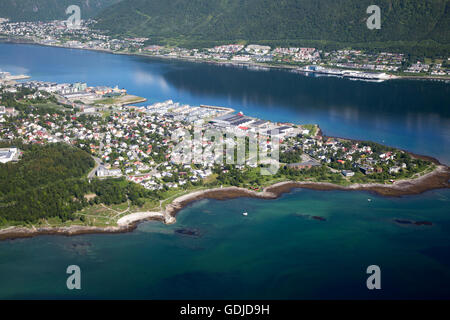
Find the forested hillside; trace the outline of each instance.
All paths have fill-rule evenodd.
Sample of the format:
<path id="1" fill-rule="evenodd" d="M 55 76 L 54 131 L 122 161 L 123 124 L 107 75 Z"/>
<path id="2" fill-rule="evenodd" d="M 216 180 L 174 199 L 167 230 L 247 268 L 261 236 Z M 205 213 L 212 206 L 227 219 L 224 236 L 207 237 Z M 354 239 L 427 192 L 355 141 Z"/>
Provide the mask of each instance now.
<path id="1" fill-rule="evenodd" d="M 20 148 L 24 153 L 19 162 L 13 163 L 0 164 L 0 226 L 7 225 L 20 225 L 39 222 L 38 220 L 55 218 L 62 222 L 79 219 L 84 222 L 84 217 L 74 214 L 78 211 L 88 206 L 101 203 L 107 205 L 119 204 L 128 201 L 133 205 L 142 205 L 144 198 L 152 197 L 157 198 L 155 194 L 138 185 L 123 179 L 109 179 L 103 180 L 95 179 L 89 182 L 86 175 L 90 169 L 94 168 L 94 161 L 88 153 L 64 144 L 32 145 L 26 144 L 16 141 L 13 145 Z M 0 147 L 12 147 L 11 143 L 0 143 Z M 94 194 L 96 198 L 86 199 L 86 194 Z"/>
<path id="2" fill-rule="evenodd" d="M 35 145 L 18 145 L 24 153 L 21 160 L 17 163 L 0 164 L 0 211 L 0 222 L 11 221 L 20 221 L 33 222 L 40 218 L 58 216 L 63 220 L 70 218 L 72 213 L 81 208 L 81 203 L 73 200 L 78 196 L 82 200 L 83 194 L 79 188 L 84 182 L 80 179 L 89 169 L 94 167 L 94 161 L 88 153 L 62 144 L 50 144 L 45 146 Z"/>
<path id="3" fill-rule="evenodd" d="M 93 17 L 108 6 L 118 2 L 119 0 L 0 0 L 0 18 L 8 18 L 13 21 L 46 21 L 58 19 L 66 19 L 67 17 L 65 10 L 71 5 L 78 5 L 81 9 L 81 17 L 84 19 Z"/>
<path id="4" fill-rule="evenodd" d="M 178 45 L 203 47 L 219 43 L 239 41 L 254 42 L 278 45 L 307 45 L 311 44 L 329 46 L 344 44 L 357 44 L 365 47 L 408 48 L 416 50 L 438 48 L 445 53 L 450 42 L 450 0 L 380 0 L 375 3 L 381 8 L 381 30 L 369 30 L 366 25 L 366 21 L 369 16 L 366 12 L 367 7 L 373 4 L 373 0 L 188 0 L 124 0 L 104 10 L 98 17 L 98 27 L 109 31 L 114 34 L 149 37 L 155 42 Z"/>

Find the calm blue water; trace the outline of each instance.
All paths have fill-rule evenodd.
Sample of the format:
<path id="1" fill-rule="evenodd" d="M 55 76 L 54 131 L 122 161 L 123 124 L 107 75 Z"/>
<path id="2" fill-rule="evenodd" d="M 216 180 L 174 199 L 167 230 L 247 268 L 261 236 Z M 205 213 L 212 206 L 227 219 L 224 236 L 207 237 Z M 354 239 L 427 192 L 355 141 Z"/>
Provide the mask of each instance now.
<path id="1" fill-rule="evenodd" d="M 319 124 L 327 135 L 366 139 L 437 157 L 444 163 L 450 164 L 450 85 L 440 82 L 418 81 L 393 81 L 381 83 L 358 82 L 326 77 L 314 78 L 277 70 L 266 72 L 203 64 L 116 55 L 80 50 L 0 43 L 0 69 L 17 73 L 27 73 L 37 80 L 64 82 L 86 81 L 89 85 L 106 85 L 126 88 L 130 93 L 146 97 L 150 103 L 169 99 L 194 105 L 205 104 L 231 107 L 250 115 L 272 120 Z"/>
<path id="2" fill-rule="evenodd" d="M 0 242 L 0 298 L 148 298 L 168 299 L 197 298 L 275 299 L 408 298 L 450 298 L 450 216 L 448 210 L 450 190 L 432 191 L 421 196 L 398 198 L 386 198 L 369 195 L 373 202 L 367 202 L 368 193 L 357 192 L 297 190 L 276 200 L 237 199 L 227 201 L 205 200 L 193 204 L 179 214 L 177 224 L 169 226 L 156 222 L 143 223 L 133 233 L 110 235 L 91 235 L 72 237 L 49 236 Z M 75 292 L 67 290 L 65 269 L 72 264 L 80 265 L 82 277 L 82 290 Z M 381 291 L 366 290 L 366 267 L 374 264 L 381 267 Z M 433 226 L 398 225 L 393 219 L 428 220 L 433 222 Z M 179 228 L 197 229 L 199 237 L 184 236 L 173 232 Z M 316 215 L 324 217 L 327 221 L 317 221 L 300 215 Z M 241 214 L 244 209 L 250 213 L 247 218 Z"/>
<path id="3" fill-rule="evenodd" d="M 450 298 L 450 190 L 434 190 L 418 196 L 387 198 L 361 192 L 296 190 L 276 200 L 260 200 L 243 198 L 227 201 L 205 200 L 193 204 L 179 213 L 177 225 L 168 226 L 155 222 L 142 223 L 133 233 L 110 235 L 91 235 L 72 237 L 48 236 L 0 242 L 0 298 L 219 298 L 330 299 L 343 298 Z M 118 85 L 153 102 L 168 99 L 193 104 L 207 104 L 228 106 L 262 118 L 303 123 L 317 123 L 330 135 L 369 139 L 437 157 L 442 161 L 450 163 L 448 147 L 450 138 L 449 85 L 435 82 L 411 81 L 398 81 L 379 84 L 358 82 L 329 78 L 310 78 L 281 71 L 255 72 L 231 68 L 172 61 L 164 61 L 91 52 L 24 45 L 0 44 L 0 68 L 7 71 L 30 74 L 35 79 L 62 82 L 86 81 L 91 85 Z M 75 292 L 66 289 L 66 267 L 73 264 L 80 265 L 82 272 L 82 290 Z M 366 290 L 366 267 L 373 264 L 380 265 L 382 273 L 382 291 Z M 395 219 L 433 222 L 432 226 L 401 225 Z M 196 229 L 200 237 L 183 236 L 174 231 L 179 228 Z M 323 216 L 327 221 L 314 220 L 307 216 Z M 250 212 L 248 217 L 242 217 L 242 210 Z"/>

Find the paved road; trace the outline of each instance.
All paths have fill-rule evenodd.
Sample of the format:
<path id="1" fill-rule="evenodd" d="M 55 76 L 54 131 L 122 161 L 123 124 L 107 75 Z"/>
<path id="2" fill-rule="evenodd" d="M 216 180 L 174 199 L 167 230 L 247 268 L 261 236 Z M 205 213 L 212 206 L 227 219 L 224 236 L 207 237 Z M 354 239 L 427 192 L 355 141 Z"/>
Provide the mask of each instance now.
<path id="1" fill-rule="evenodd" d="M 96 164 L 93 170 L 92 169 L 88 175 L 88 179 L 92 179 L 94 177 L 97 170 L 100 166 L 102 162 L 99 158 L 92 156 L 92 157 L 96 163 Z M 100 140 L 99 152 L 101 155 L 101 152 L 104 146 L 103 141 L 104 135 L 105 134 L 101 135 Z"/>
<path id="2" fill-rule="evenodd" d="M 97 170 L 100 166 L 101 164 L 101 160 L 99 158 L 95 157 L 92 156 L 92 157 L 96 163 L 95 168 L 90 171 L 88 175 L 88 179 L 93 179 L 91 178 L 95 177 L 95 174 Z"/>

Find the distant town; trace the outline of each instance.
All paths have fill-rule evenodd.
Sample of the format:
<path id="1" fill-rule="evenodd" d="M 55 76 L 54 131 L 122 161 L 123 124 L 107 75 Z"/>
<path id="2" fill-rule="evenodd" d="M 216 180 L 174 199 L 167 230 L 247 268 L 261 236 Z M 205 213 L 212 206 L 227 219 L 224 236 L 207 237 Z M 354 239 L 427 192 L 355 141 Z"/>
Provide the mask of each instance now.
<path id="1" fill-rule="evenodd" d="M 0 35 L 12 40 L 27 41 L 44 45 L 93 50 L 98 50 L 126 54 L 132 54 L 218 63 L 258 67 L 263 69 L 269 67 L 284 67 L 291 68 L 297 72 L 315 73 L 346 77 L 357 80 L 366 80 L 379 82 L 398 77 L 414 77 L 450 80 L 450 56 L 445 59 L 426 59 L 422 61 L 410 61 L 403 53 L 375 52 L 348 49 L 328 52 L 314 48 L 291 47 L 287 48 L 273 48 L 269 46 L 254 44 L 232 44 L 217 46 L 212 48 L 192 49 L 154 45 L 149 45 L 152 39 L 144 38 L 131 38 L 115 39 L 95 29 L 95 20 L 82 21 L 80 28 L 68 28 L 65 21 L 39 22 L 10 22 L 6 19 L 0 19 Z"/>

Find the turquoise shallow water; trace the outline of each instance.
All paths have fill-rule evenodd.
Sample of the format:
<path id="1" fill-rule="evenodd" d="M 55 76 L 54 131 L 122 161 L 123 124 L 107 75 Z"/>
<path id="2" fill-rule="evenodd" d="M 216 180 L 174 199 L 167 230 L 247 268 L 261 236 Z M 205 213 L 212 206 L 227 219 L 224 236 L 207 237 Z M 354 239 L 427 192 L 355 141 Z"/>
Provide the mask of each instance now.
<path id="1" fill-rule="evenodd" d="M 262 200 L 243 198 L 225 201 L 203 200 L 192 204 L 179 213 L 177 225 L 168 226 L 155 222 L 142 223 L 132 234 L 88 235 L 72 237 L 50 236 L 0 242 L 0 298 L 153 298 L 163 299 L 202 298 L 270 299 L 413 298 L 450 298 L 450 217 L 448 209 L 450 190 L 431 191 L 419 196 L 396 198 L 385 198 L 362 192 L 320 191 L 298 189 L 275 200 Z M 65 268 L 72 264 L 80 265 L 82 273 L 82 290 L 75 292 L 67 290 Z M 373 264 L 380 265 L 382 290 L 374 292 L 366 289 L 366 267 Z M 425 220 L 433 222 L 433 226 L 414 226 L 395 223 L 393 219 Z M 186 236 L 174 232 L 180 228 L 197 230 L 201 236 Z M 326 221 L 314 220 L 301 215 L 314 215 L 325 217 Z M 241 216 L 243 210 L 250 212 L 248 217 Z"/>
<path id="2" fill-rule="evenodd" d="M 415 196 L 396 198 L 384 198 L 361 192 L 315 191 L 299 189 L 276 200 L 237 199 L 226 201 L 205 200 L 195 203 L 179 213 L 177 225 L 168 226 L 155 222 L 143 223 L 132 234 L 90 235 L 72 237 L 48 236 L 0 242 L 0 298 L 227 298 L 306 298 L 450 298 L 450 190 L 438 190 Z M 283 71 L 257 72 L 240 69 L 174 61 L 166 61 L 75 50 L 0 43 L 0 68 L 15 73 L 27 73 L 37 80 L 64 82 L 86 81 L 90 85 L 118 85 L 153 102 L 169 99 L 194 105 L 203 104 L 228 106 L 265 119 L 320 124 L 326 134 L 372 140 L 436 157 L 450 165 L 450 86 L 444 83 L 417 81 L 396 81 L 379 84 L 359 82 L 330 78 L 311 78 Z M 366 290 L 366 267 L 373 264 L 380 265 L 382 273 L 382 290 L 375 292 Z M 80 265 L 82 272 L 82 290 L 75 292 L 66 289 L 66 267 L 73 264 Z M 393 219 L 423 220 L 432 221 L 432 226 L 398 225 Z M 174 232 L 177 228 L 198 229 L 200 237 L 184 236 Z M 316 215 L 328 219 L 322 222 L 301 215 Z M 242 211 L 249 211 L 248 218 L 241 215 Z"/>

